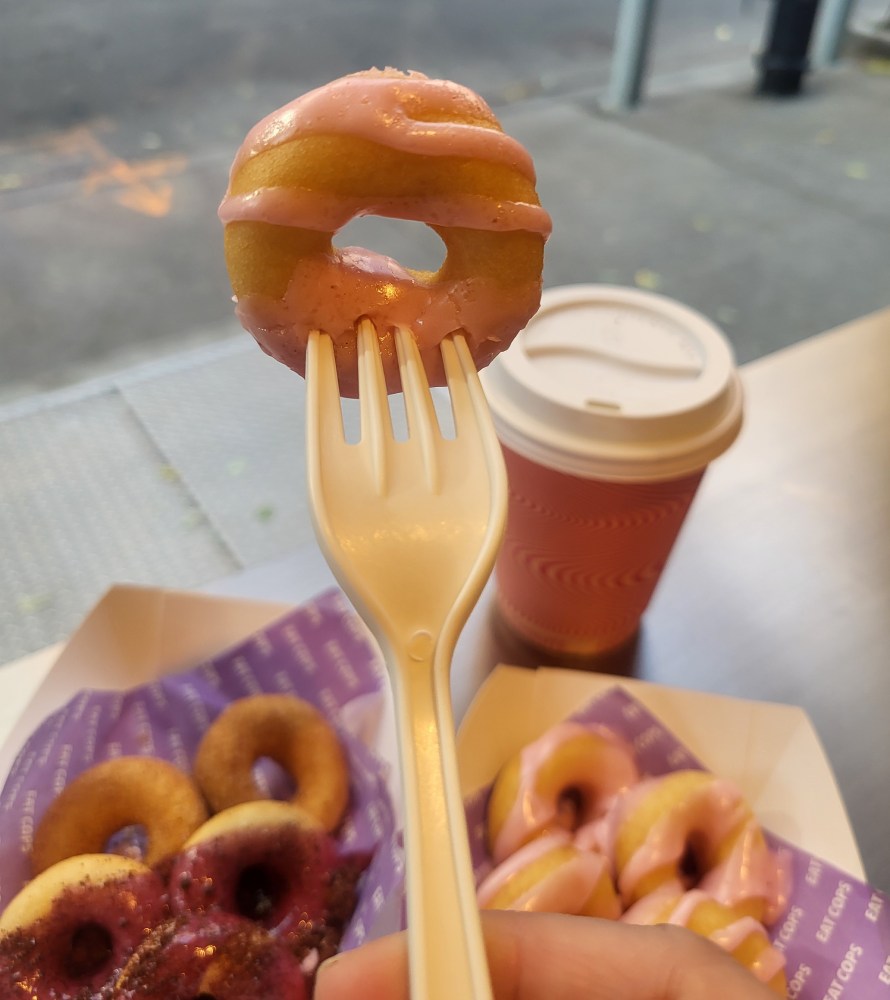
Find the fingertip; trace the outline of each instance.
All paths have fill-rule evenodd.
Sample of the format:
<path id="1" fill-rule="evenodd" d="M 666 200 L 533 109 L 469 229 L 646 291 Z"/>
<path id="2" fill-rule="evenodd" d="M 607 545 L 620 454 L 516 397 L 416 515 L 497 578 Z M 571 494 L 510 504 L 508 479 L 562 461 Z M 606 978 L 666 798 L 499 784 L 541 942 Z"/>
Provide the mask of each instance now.
<path id="1" fill-rule="evenodd" d="M 317 970 L 314 996 L 315 1000 L 351 1000 L 358 995 L 365 1000 L 408 1000 L 408 981 L 407 956 L 404 935 L 385 937 L 352 950 L 339 953 L 324 961 Z"/>
<path id="2" fill-rule="evenodd" d="M 317 1000 L 321 1000 L 325 997 L 336 997 L 336 973 L 331 974 L 334 966 L 340 962 L 342 957 L 339 953 L 323 961 L 316 971 L 314 991 L 313 995 Z"/>

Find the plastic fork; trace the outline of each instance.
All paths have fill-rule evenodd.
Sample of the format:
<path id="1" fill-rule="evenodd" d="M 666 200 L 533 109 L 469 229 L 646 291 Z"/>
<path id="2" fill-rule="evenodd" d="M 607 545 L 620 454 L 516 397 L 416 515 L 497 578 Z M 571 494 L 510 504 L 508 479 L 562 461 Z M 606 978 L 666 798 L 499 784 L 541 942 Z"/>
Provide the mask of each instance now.
<path id="1" fill-rule="evenodd" d="M 450 684 L 451 659 L 457 639 L 489 576 L 504 531 L 507 490 L 503 459 L 474 363 L 462 334 L 448 336 L 441 346 L 454 423 L 454 437 L 442 435 L 415 340 L 410 330 L 397 329 L 394 334 L 408 425 L 407 440 L 394 437 L 375 326 L 366 319 L 358 324 L 360 441 L 352 444 L 345 439 L 333 346 L 327 334 L 312 333 L 307 350 L 307 451 L 309 492 L 317 539 L 338 581 L 378 641 L 386 663 L 393 692 L 404 798 L 410 994 L 414 1000 L 490 999 L 491 995 L 457 772 Z"/>

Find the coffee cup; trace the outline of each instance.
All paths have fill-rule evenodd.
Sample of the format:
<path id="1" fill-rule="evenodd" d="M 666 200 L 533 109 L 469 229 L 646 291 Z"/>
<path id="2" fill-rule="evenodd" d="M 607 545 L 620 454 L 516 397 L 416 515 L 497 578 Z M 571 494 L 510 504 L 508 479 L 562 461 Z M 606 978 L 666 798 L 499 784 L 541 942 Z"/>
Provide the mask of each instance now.
<path id="1" fill-rule="evenodd" d="M 561 659 L 598 657 L 631 641 L 636 633 L 709 463 L 730 447 L 742 426 L 743 394 L 731 347 L 723 333 L 699 312 L 664 296 L 636 289 L 599 285 L 576 285 L 545 290 L 539 311 L 510 346 L 481 375 L 506 462 L 510 495 L 506 531 L 495 569 L 497 613 L 510 630 L 533 648 Z"/>

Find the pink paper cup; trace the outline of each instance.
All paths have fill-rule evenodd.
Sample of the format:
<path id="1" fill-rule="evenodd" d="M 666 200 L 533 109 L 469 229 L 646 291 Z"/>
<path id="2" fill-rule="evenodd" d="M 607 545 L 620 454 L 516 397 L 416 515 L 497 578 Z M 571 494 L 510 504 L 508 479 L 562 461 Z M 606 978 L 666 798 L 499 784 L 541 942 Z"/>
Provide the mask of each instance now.
<path id="1" fill-rule="evenodd" d="M 502 620 L 523 642 L 560 658 L 592 658 L 616 649 L 635 636 L 708 464 L 730 446 L 742 424 L 742 393 L 730 346 L 721 332 L 700 314 L 665 297 L 633 289 L 586 285 L 551 289 L 544 294 L 540 311 L 509 348 L 481 376 L 508 467 L 509 501 L 505 539 L 496 565 L 497 605 Z"/>

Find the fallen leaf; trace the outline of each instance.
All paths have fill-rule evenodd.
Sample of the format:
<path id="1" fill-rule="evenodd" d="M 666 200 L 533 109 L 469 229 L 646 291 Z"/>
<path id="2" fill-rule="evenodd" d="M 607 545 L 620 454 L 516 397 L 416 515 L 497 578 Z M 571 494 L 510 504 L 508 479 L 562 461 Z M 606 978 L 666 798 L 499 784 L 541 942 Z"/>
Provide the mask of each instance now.
<path id="1" fill-rule="evenodd" d="M 182 525 L 190 529 L 198 527 L 206 522 L 206 516 L 200 508 L 195 507 L 188 510 L 182 517 Z"/>
<path id="2" fill-rule="evenodd" d="M 886 58 L 872 58 L 865 61 L 864 66 L 866 72 L 871 75 L 875 75 L 890 76 L 890 59 Z"/>
<path id="3" fill-rule="evenodd" d="M 636 271 L 634 278 L 634 282 L 637 287 L 654 291 L 660 289 L 663 283 L 662 276 L 656 272 L 649 269 L 642 268 Z"/>
<path id="4" fill-rule="evenodd" d="M 868 179 L 870 174 L 868 165 L 864 162 L 860 161 L 851 161 L 845 164 L 844 173 L 848 178 L 856 180 L 864 180 Z"/>
<path id="5" fill-rule="evenodd" d="M 53 596 L 50 592 L 24 595 L 19 597 L 17 602 L 20 612 L 24 614 L 35 614 L 49 607 L 53 602 Z"/>

